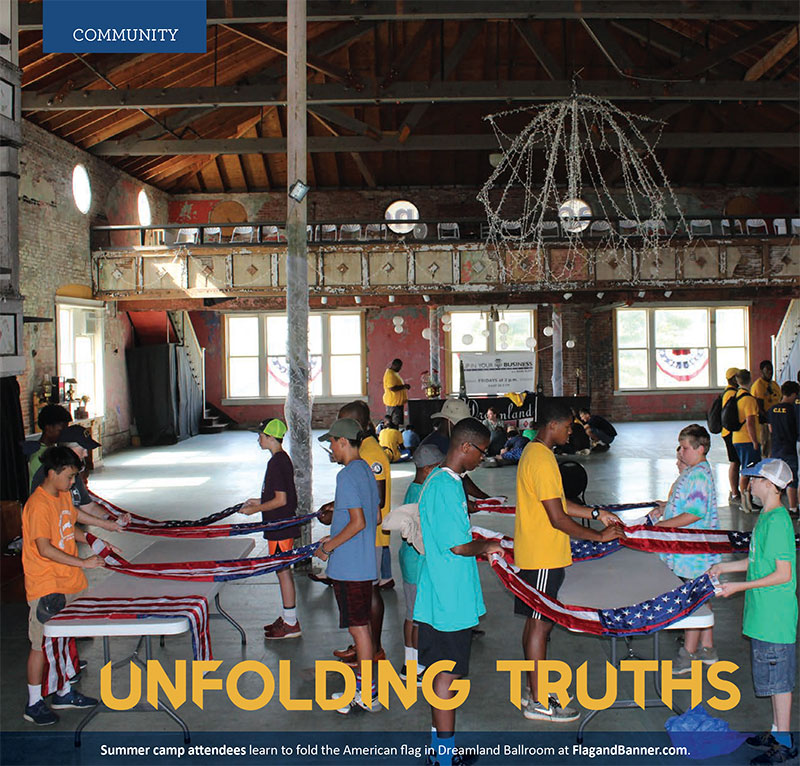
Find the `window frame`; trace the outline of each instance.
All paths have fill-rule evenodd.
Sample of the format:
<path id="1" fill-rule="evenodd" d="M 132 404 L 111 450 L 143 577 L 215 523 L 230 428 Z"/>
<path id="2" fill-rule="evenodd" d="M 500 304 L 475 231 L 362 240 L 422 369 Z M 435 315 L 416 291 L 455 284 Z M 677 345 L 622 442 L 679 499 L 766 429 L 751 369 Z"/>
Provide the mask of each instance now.
<path id="1" fill-rule="evenodd" d="M 88 401 L 87 408 L 92 418 L 105 418 L 105 360 L 104 356 L 105 336 L 105 317 L 106 307 L 105 302 L 86 299 L 56 296 L 55 303 L 56 366 L 57 374 L 66 378 L 73 377 L 77 379 L 76 362 L 74 358 L 75 334 L 73 328 L 71 334 L 73 349 L 73 362 L 64 362 L 62 358 L 64 354 L 61 341 L 61 310 L 67 310 L 71 312 L 77 310 L 95 312 L 97 325 L 93 334 L 93 352 L 92 365 L 94 369 L 94 383 L 93 398 Z M 62 364 L 71 364 L 73 368 L 73 375 L 65 375 L 62 371 Z M 79 387 L 75 394 L 82 393 Z M 74 324 L 71 318 L 72 329 Z"/>
<path id="2" fill-rule="evenodd" d="M 495 346 L 496 328 L 490 329 L 488 319 L 488 313 L 492 306 L 497 308 L 496 304 L 482 306 L 453 306 L 443 307 L 442 315 L 483 313 L 485 326 L 490 331 L 487 340 L 487 347 L 485 351 L 463 352 L 468 353 L 534 354 L 534 370 L 539 371 L 538 363 L 539 343 L 533 349 L 519 350 L 503 350 Z M 452 331 L 444 334 L 444 358 L 445 364 L 444 387 L 448 396 L 458 394 L 458 389 L 454 387 L 455 379 L 453 359 L 454 355 L 461 352 L 453 350 Z M 532 317 L 531 337 L 536 339 L 538 334 L 538 304 L 514 304 L 498 310 L 501 314 L 527 311 L 531 313 Z M 485 396 L 488 394 L 475 394 L 475 396 Z M 502 323 L 503 319 L 495 325 Z"/>
<path id="3" fill-rule="evenodd" d="M 278 404 L 286 401 L 286 396 L 268 396 L 268 360 L 267 318 L 276 316 L 287 317 L 286 312 L 275 311 L 265 312 L 223 312 L 224 331 L 223 356 L 225 378 L 224 383 L 225 396 L 222 400 L 222 405 Z M 322 316 L 322 394 L 312 395 L 315 402 L 347 402 L 357 398 L 364 398 L 367 394 L 366 348 L 365 335 L 365 314 L 363 310 L 350 310 L 342 311 L 331 310 L 327 311 L 310 311 L 309 316 Z M 254 397 L 230 396 L 230 359 L 228 338 L 229 334 L 228 326 L 229 318 L 254 316 L 259 318 L 259 395 Z M 331 394 L 331 357 L 336 356 L 352 356 L 356 354 L 331 354 L 331 317 L 344 316 L 358 316 L 360 329 L 359 333 L 361 365 L 360 387 L 362 392 L 335 396 Z"/>
<path id="4" fill-rule="evenodd" d="M 706 394 L 710 392 L 719 391 L 720 387 L 717 383 L 717 361 L 716 312 L 725 309 L 744 309 L 744 337 L 743 341 L 745 359 L 749 361 L 750 349 L 750 310 L 753 303 L 746 301 L 725 301 L 699 305 L 691 302 L 647 303 L 615 307 L 613 314 L 613 337 L 614 395 L 619 396 L 687 394 Z M 658 387 L 654 385 L 657 379 L 656 348 L 656 330 L 655 311 L 671 309 L 705 310 L 707 314 L 708 352 L 708 386 L 674 387 Z M 647 326 L 646 345 L 648 385 L 644 388 L 621 388 L 619 378 L 620 374 L 619 355 L 620 350 L 642 350 L 639 346 L 620 349 L 618 342 L 618 313 L 627 310 L 645 310 Z M 733 346 L 721 346 L 718 348 L 738 348 Z"/>

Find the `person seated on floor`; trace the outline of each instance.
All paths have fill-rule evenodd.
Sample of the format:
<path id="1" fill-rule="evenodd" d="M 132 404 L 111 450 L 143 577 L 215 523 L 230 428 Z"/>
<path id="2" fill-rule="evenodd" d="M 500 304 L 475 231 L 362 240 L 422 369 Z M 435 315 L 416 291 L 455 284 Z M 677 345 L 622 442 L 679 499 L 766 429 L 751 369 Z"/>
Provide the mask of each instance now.
<path id="1" fill-rule="evenodd" d="M 583 408 L 578 411 L 579 418 L 583 425 L 585 432 L 589 437 L 592 451 L 607 451 L 615 438 L 617 433 L 612 424 L 607 420 L 601 416 L 592 414 L 588 409 Z"/>
<path id="2" fill-rule="evenodd" d="M 482 422 L 489 430 L 491 435 L 488 451 L 489 456 L 494 456 L 498 455 L 504 446 L 507 439 L 506 430 L 499 418 L 497 410 L 493 407 L 489 407 Z"/>
<path id="3" fill-rule="evenodd" d="M 413 426 L 409 424 L 405 428 L 403 432 L 403 447 L 413 454 L 416 449 L 420 444 L 421 439 L 418 433 L 414 430 Z"/>
<path id="4" fill-rule="evenodd" d="M 492 460 L 492 462 L 486 462 L 488 467 L 497 467 L 507 465 L 514 465 L 518 463 L 524 449 L 530 441 L 527 437 L 521 435 L 515 426 L 509 425 L 506 432 L 507 439 L 504 446 L 497 457 Z"/>
<path id="5" fill-rule="evenodd" d="M 388 418 L 388 417 L 384 419 L 384 426 L 381 430 L 378 436 L 379 443 L 386 453 L 392 463 L 399 462 L 404 462 L 410 460 L 411 456 L 410 452 L 404 448 L 403 437 L 396 425 Z"/>
<path id="6" fill-rule="evenodd" d="M 573 410 L 573 418 L 569 440 L 566 444 L 555 449 L 556 454 L 573 454 L 586 455 L 590 454 L 591 448 L 591 443 L 590 438 L 584 427 L 584 424 Z"/>
<path id="7" fill-rule="evenodd" d="M 392 423 L 391 418 L 387 415 L 380 420 L 377 425 L 375 430 L 376 434 L 378 434 L 391 423 Z"/>

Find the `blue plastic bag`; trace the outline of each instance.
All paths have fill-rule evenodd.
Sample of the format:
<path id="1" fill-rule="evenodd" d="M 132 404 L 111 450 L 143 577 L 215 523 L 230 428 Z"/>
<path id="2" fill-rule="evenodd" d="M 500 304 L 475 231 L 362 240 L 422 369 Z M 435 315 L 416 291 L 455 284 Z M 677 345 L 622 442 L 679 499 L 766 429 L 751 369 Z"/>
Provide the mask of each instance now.
<path id="1" fill-rule="evenodd" d="M 701 704 L 679 716 L 670 717 L 665 724 L 665 728 L 674 746 L 687 748 L 689 759 L 705 759 L 727 754 L 737 749 L 750 734 L 731 731 L 728 722 L 711 716 Z"/>

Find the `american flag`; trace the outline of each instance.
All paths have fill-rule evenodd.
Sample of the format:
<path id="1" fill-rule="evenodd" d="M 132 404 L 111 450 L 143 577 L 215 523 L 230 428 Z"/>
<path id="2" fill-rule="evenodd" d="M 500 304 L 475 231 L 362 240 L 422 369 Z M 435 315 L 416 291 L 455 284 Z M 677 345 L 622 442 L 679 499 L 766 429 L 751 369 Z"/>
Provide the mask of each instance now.
<path id="1" fill-rule="evenodd" d="M 662 629 L 692 613 L 715 594 L 715 585 L 711 578 L 706 574 L 669 592 L 635 605 L 603 610 L 582 606 L 566 605 L 535 589 L 519 577 L 514 566 L 502 556 L 492 555 L 491 566 L 507 589 L 536 611 L 566 628 L 595 635 L 620 636 L 648 634 Z"/>
<path id="2" fill-rule="evenodd" d="M 320 515 L 320 511 L 302 516 L 273 522 L 256 522 L 252 523 L 219 525 L 215 523 L 223 520 L 240 511 L 244 503 L 239 503 L 216 513 L 194 520 L 177 520 L 157 521 L 130 512 L 131 522 L 122 529 L 139 534 L 183 538 L 204 538 L 231 537 L 295 527 L 309 522 Z M 91 499 L 115 517 L 120 516 L 126 512 L 90 491 Z"/>
<path id="3" fill-rule="evenodd" d="M 87 532 L 86 537 L 94 553 L 104 559 L 108 570 L 138 577 L 183 580 L 223 582 L 276 572 L 311 557 L 321 543 L 317 542 L 272 556 L 216 561 L 211 560 L 167 563 L 149 563 L 133 564 L 111 551 L 102 540 Z"/>
<path id="4" fill-rule="evenodd" d="M 474 501 L 478 511 L 483 511 L 493 513 L 512 514 L 516 513 L 516 507 L 505 504 L 505 498 L 493 497 L 482 499 L 477 499 Z M 657 502 L 653 501 L 623 504 L 605 504 L 594 506 L 599 509 L 606 510 L 613 512 L 634 509 L 656 508 Z"/>
<path id="5" fill-rule="evenodd" d="M 177 597 L 99 598 L 84 597 L 77 599 L 48 621 L 52 625 L 69 621 L 106 619 L 113 620 L 146 619 L 150 617 L 184 617 L 189 621 L 194 660 L 213 660 L 210 640 L 208 604 L 206 598 L 199 596 Z M 45 659 L 42 690 L 43 697 L 63 688 L 67 681 L 78 674 L 78 655 L 74 637 L 50 637 L 44 636 L 42 649 Z"/>

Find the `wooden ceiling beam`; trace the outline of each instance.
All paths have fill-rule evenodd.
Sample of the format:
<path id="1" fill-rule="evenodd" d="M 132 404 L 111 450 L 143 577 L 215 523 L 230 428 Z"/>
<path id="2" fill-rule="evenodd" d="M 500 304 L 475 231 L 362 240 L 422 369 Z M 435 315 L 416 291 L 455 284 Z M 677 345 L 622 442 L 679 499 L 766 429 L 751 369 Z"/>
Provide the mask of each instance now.
<path id="1" fill-rule="evenodd" d="M 308 151 L 312 153 L 422 151 L 496 151 L 498 147 L 494 135 L 454 135 L 414 135 L 401 145 L 391 139 L 377 142 L 360 136 L 309 136 Z M 118 142 L 105 142 L 103 149 L 93 152 L 98 156 L 190 156 L 204 154 L 278 154 L 286 152 L 286 140 L 281 137 L 268 138 L 206 139 L 175 141 L 144 141 L 117 147 Z M 800 135 L 795 131 L 783 132 L 721 132 L 703 133 L 685 132 L 663 133 L 656 148 L 716 148 L 727 147 L 750 148 L 795 148 L 800 146 Z"/>
<path id="2" fill-rule="evenodd" d="M 544 42 L 534 30 L 531 22 L 521 21 L 513 21 L 514 27 L 547 74 L 551 80 L 564 80 L 564 70 L 557 62 L 547 47 Z"/>
<path id="3" fill-rule="evenodd" d="M 586 0 L 568 3 L 563 0 L 518 0 L 501 4 L 495 0 L 404 0 L 401 4 L 394 0 L 372 0 L 356 3 L 333 3 L 328 0 L 309 0 L 307 22 L 320 22 L 368 20 L 391 21 L 406 21 L 432 19 L 458 20 L 514 18 L 518 19 L 643 18 L 661 18 L 723 20 L 772 20 L 791 21 L 796 18 L 797 6 L 793 0 L 774 0 L 756 3 L 746 0 L 729 0 L 725 3 L 703 2 L 687 2 L 680 0 Z M 233 15 L 227 13 L 227 0 L 209 0 L 207 4 L 207 24 L 245 24 L 286 23 L 286 0 L 233 0 Z M 24 31 L 42 28 L 42 3 L 19 3 L 19 29 Z"/>
<path id="4" fill-rule="evenodd" d="M 758 80 L 798 45 L 800 26 L 794 25 L 785 36 L 780 39 L 763 57 L 749 68 L 744 77 L 744 81 L 754 81 Z"/>
<path id="5" fill-rule="evenodd" d="M 380 87 L 387 88 L 394 82 L 402 78 L 416 61 L 423 50 L 438 32 L 439 24 L 432 20 L 427 20 L 418 30 L 409 43 L 400 50 L 391 63 Z"/>
<path id="6" fill-rule="evenodd" d="M 617 72 L 630 74 L 634 72 L 634 65 L 627 53 L 617 41 L 607 23 L 600 19 L 581 19 L 581 23 L 601 52 Z"/>
<path id="7" fill-rule="evenodd" d="M 23 112 L 72 110 L 162 108 L 205 108 L 209 106 L 286 105 L 285 87 L 274 85 L 231 85 L 212 87 L 107 90 L 68 93 L 59 104 L 52 94 L 22 94 Z M 573 93 L 572 81 L 513 81 L 500 83 L 496 81 L 446 81 L 442 82 L 412 82 L 396 83 L 386 91 L 379 94 L 366 92 L 358 93 L 337 83 L 309 84 L 309 104 L 360 104 L 388 101 L 395 103 L 442 103 L 488 101 L 516 101 L 541 102 L 563 99 Z M 581 81 L 580 92 L 617 101 L 777 101 L 796 102 L 800 99 L 796 82 L 749 82 L 716 80 L 708 82 L 679 82 L 671 83 L 640 81 Z"/>

